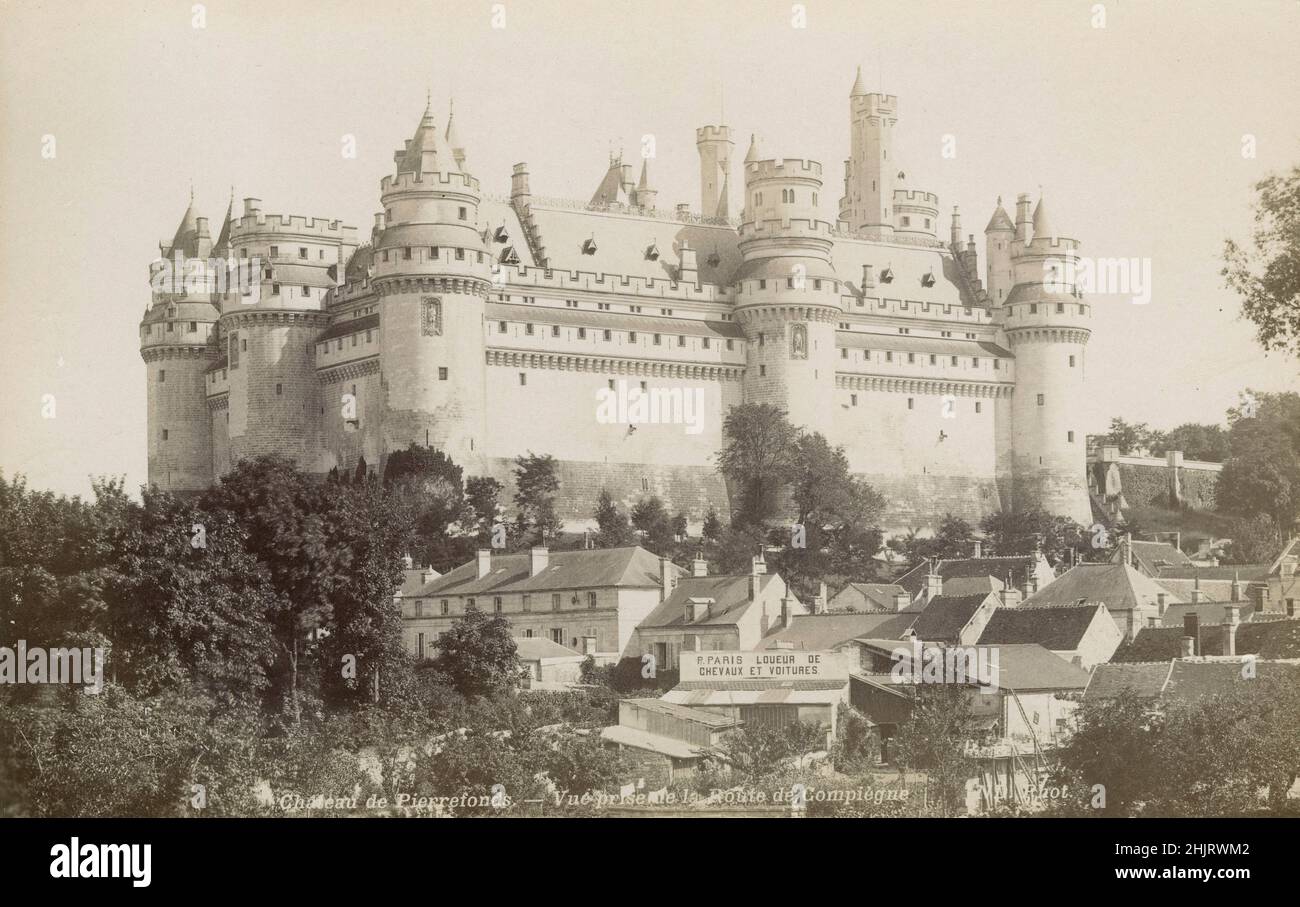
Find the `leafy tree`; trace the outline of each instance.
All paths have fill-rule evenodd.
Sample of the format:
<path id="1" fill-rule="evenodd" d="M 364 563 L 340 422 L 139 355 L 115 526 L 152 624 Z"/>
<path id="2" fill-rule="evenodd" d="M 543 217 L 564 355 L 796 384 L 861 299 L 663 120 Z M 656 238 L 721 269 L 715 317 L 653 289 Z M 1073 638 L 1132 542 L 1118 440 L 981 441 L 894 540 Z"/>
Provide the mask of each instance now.
<path id="1" fill-rule="evenodd" d="M 743 404 L 730 408 L 723 424 L 725 443 L 716 458 L 719 470 L 736 491 L 734 495 L 739 504 L 734 515 L 734 522 L 744 525 L 762 525 L 778 515 L 781 506 L 780 493 L 795 474 L 798 455 L 798 431 L 788 420 L 784 411 L 770 404 Z"/>
<path id="2" fill-rule="evenodd" d="M 726 736 L 720 746 L 738 779 L 743 783 L 753 784 L 782 770 L 790 759 L 826 748 L 826 728 L 816 724 L 797 722 L 784 726 L 776 726 L 754 722 L 745 724 Z"/>
<path id="3" fill-rule="evenodd" d="M 1187 459 L 1221 463 L 1230 456 L 1230 441 L 1228 432 L 1222 426 L 1194 423 L 1185 423 L 1163 434 L 1159 443 L 1153 446 L 1152 454 L 1159 457 L 1172 450 L 1181 450 Z"/>
<path id="4" fill-rule="evenodd" d="M 1287 174 L 1271 174 L 1256 184 L 1255 227 L 1249 248 L 1230 239 L 1225 242 L 1223 275 L 1227 283 L 1242 298 L 1242 315 L 1255 324 L 1259 341 L 1265 350 L 1284 350 L 1300 356 L 1300 165 Z"/>
<path id="5" fill-rule="evenodd" d="M 469 512 L 467 516 L 468 526 L 474 534 L 478 545 L 485 546 L 490 544 L 493 526 L 499 522 L 501 510 L 499 499 L 502 486 L 498 481 L 489 477 L 477 476 L 467 479 L 465 488 L 466 500 Z"/>
<path id="6" fill-rule="evenodd" d="M 676 540 L 679 542 L 685 541 L 688 534 L 688 519 L 684 511 L 680 511 L 673 516 L 671 523 L 672 532 Z"/>
<path id="7" fill-rule="evenodd" d="M 1283 531 L 1289 531 L 1300 515 L 1300 393 L 1266 394 L 1247 391 L 1242 405 L 1228 413 L 1232 456 L 1224 463 L 1216 485 L 1216 503 L 1221 511 L 1246 517 L 1267 513 Z"/>
<path id="8" fill-rule="evenodd" d="M 353 484 L 359 484 L 364 483 L 368 477 L 368 468 L 364 456 L 359 456 L 353 479 Z"/>
<path id="9" fill-rule="evenodd" d="M 444 452 L 412 443 L 407 450 L 391 452 L 388 456 L 383 477 L 383 484 L 395 498 L 409 508 L 413 522 L 412 553 L 419 563 L 429 563 L 444 573 L 466 561 L 472 554 L 474 544 L 472 539 L 462 537 L 456 530 L 465 522 L 470 522 L 471 514 L 462 485 L 463 471 Z"/>
<path id="10" fill-rule="evenodd" d="M 598 506 L 595 516 L 598 528 L 595 543 L 597 547 L 604 548 L 624 547 L 633 544 L 634 540 L 632 529 L 627 517 L 618 507 L 606 489 L 602 489 L 598 501 Z"/>
<path id="11" fill-rule="evenodd" d="M 517 647 L 511 635 L 509 622 L 504 617 L 490 616 L 473 606 L 466 608 L 465 614 L 438 637 L 437 644 L 438 652 L 432 667 L 464 696 L 471 699 L 518 687 L 522 680 L 517 654 Z"/>
<path id="12" fill-rule="evenodd" d="M 1103 436 L 1104 445 L 1117 447 L 1121 454 L 1129 454 L 1141 448 L 1149 448 L 1163 444 L 1163 436 L 1157 431 L 1152 430 L 1146 423 L 1128 423 L 1120 417 L 1112 418 L 1109 432 Z"/>
<path id="13" fill-rule="evenodd" d="M 702 534 L 703 538 L 709 541 L 717 541 L 721 535 L 723 527 L 716 511 L 713 507 L 710 507 L 705 516 L 702 528 Z"/>
<path id="14" fill-rule="evenodd" d="M 971 712 L 969 688 L 960 684 L 920 684 L 912 689 L 911 715 L 891 741 L 891 755 L 903 775 L 912 770 L 925 771 L 940 815 L 947 817 L 965 813 L 965 793 L 967 780 L 975 776 L 975 761 L 969 754 L 969 747 L 980 742 L 981 733 Z"/>
<path id="15" fill-rule="evenodd" d="M 515 469 L 516 492 L 514 498 L 517 511 L 517 545 L 541 544 L 558 533 L 561 523 L 555 509 L 554 497 L 559 488 L 556 460 L 551 455 L 538 455 L 529 451 L 527 455 L 517 457 Z"/>
<path id="16" fill-rule="evenodd" d="M 662 501 L 653 495 L 638 502 L 633 509 L 631 515 L 632 526 L 641 533 L 643 545 L 655 554 L 663 555 L 669 553 L 675 543 L 672 521 Z"/>
<path id="17" fill-rule="evenodd" d="M 1252 518 L 1239 520 L 1234 523 L 1231 530 L 1231 543 L 1227 549 L 1225 563 L 1232 565 L 1269 563 L 1278 553 L 1281 541 L 1276 525 L 1268 515 L 1261 514 Z"/>
<path id="18" fill-rule="evenodd" d="M 987 536 L 993 549 L 992 553 L 999 556 L 1028 555 L 1040 548 L 1050 563 L 1059 564 L 1065 560 L 1070 549 L 1076 551 L 1076 558 L 1091 550 L 1092 535 L 1072 519 L 1062 516 L 1053 516 L 1040 509 L 1035 508 L 1021 511 L 1000 511 L 989 514 L 981 522 L 981 527 Z"/>

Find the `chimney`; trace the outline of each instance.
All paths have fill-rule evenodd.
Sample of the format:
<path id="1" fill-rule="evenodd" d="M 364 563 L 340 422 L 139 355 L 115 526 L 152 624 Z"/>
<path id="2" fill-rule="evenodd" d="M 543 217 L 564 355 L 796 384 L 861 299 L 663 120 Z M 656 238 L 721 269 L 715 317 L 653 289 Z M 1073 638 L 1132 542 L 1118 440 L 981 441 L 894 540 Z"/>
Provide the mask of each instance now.
<path id="1" fill-rule="evenodd" d="M 706 577 L 708 574 L 708 563 L 704 558 L 697 556 L 692 563 L 692 577 Z"/>
<path id="2" fill-rule="evenodd" d="M 1185 636 L 1181 638 L 1181 657 L 1185 658 L 1189 658 L 1195 655 L 1196 640 L 1192 637 Z"/>
<path id="3" fill-rule="evenodd" d="M 876 283 L 873 266 L 869 264 L 864 264 L 862 270 L 862 276 L 861 283 L 863 289 L 876 287 Z"/>
<path id="4" fill-rule="evenodd" d="M 1038 591 L 1038 578 L 1036 573 L 1029 573 L 1026 582 L 1026 596 L 1030 596 L 1034 594 Z"/>
<path id="5" fill-rule="evenodd" d="M 1158 618 L 1150 615 L 1147 619 L 1147 628 L 1152 629 L 1156 629 L 1158 626 Z"/>
<path id="6" fill-rule="evenodd" d="M 1234 571 L 1234 577 L 1231 586 L 1231 593 L 1230 598 L 1233 603 L 1243 601 L 1243 592 L 1244 588 L 1239 576 L 1239 571 Z"/>
<path id="7" fill-rule="evenodd" d="M 244 216 L 248 217 L 250 216 L 255 217 L 261 213 L 261 200 L 253 197 L 246 197 L 244 200 Z"/>
<path id="8" fill-rule="evenodd" d="M 1225 655 L 1233 656 L 1237 655 L 1236 646 L 1237 631 L 1240 624 L 1240 615 L 1241 609 L 1239 605 L 1225 605 L 1224 650 Z"/>
<path id="9" fill-rule="evenodd" d="M 905 591 L 896 592 L 893 600 L 895 612 L 901 612 L 911 605 L 911 596 Z"/>
<path id="10" fill-rule="evenodd" d="M 1190 637 L 1193 641 L 1194 645 L 1192 654 L 1201 655 L 1201 649 L 1199 633 L 1199 619 L 1197 615 L 1193 613 L 1184 615 L 1184 638 Z"/>
<path id="11" fill-rule="evenodd" d="M 430 566 L 425 566 L 421 574 L 421 581 L 426 586 L 441 575 Z"/>
<path id="12" fill-rule="evenodd" d="M 477 578 L 482 579 L 491 571 L 491 549 L 477 549 Z"/>
<path id="13" fill-rule="evenodd" d="M 529 172 L 526 163 L 518 163 L 513 166 L 511 196 L 512 203 L 526 206 L 530 198 Z"/>
<path id="14" fill-rule="evenodd" d="M 939 574 L 935 573 L 932 566 L 930 571 L 926 577 L 926 601 L 928 602 L 942 594 L 942 578 Z"/>
<path id="15" fill-rule="evenodd" d="M 408 570 L 413 569 L 414 565 L 412 556 L 408 554 L 403 556 L 403 567 Z"/>
<path id="16" fill-rule="evenodd" d="M 974 542 L 973 558 L 978 559 L 982 558 L 982 541 L 977 539 Z"/>
<path id="17" fill-rule="evenodd" d="M 1132 566 L 1132 559 L 1131 536 L 1127 532 L 1122 538 L 1120 543 L 1121 555 L 1121 562 L 1128 566 Z"/>
<path id="18" fill-rule="evenodd" d="M 818 595 L 814 598 L 813 609 L 813 614 L 824 614 L 827 610 L 827 588 L 825 582 L 821 582 Z"/>
<path id="19" fill-rule="evenodd" d="M 1022 593 L 1018 589 L 1008 585 L 1000 592 L 1001 604 L 1004 607 L 1016 607 L 1022 602 Z"/>
<path id="20" fill-rule="evenodd" d="M 1198 603 L 1202 601 L 1202 591 L 1200 587 L 1199 574 L 1195 580 L 1194 586 L 1190 597 L 1192 603 Z"/>
<path id="21" fill-rule="evenodd" d="M 794 617 L 792 610 L 791 600 L 788 594 L 781 598 L 781 619 L 783 627 L 790 628 L 792 624 Z"/>
<path id="22" fill-rule="evenodd" d="M 761 586 L 761 581 L 760 577 L 765 573 L 765 564 L 761 556 L 756 556 L 752 559 L 751 566 L 750 598 L 755 601 L 758 599 Z"/>
<path id="23" fill-rule="evenodd" d="M 544 546 L 535 546 L 530 549 L 530 576 L 536 576 L 540 573 L 545 570 L 548 564 L 549 555 L 548 548 Z"/>
<path id="24" fill-rule="evenodd" d="M 1027 245 L 1030 240 L 1030 210 L 1031 202 L 1028 194 L 1022 193 L 1017 197 L 1016 229 L 1015 236 L 1017 241 Z"/>
<path id="25" fill-rule="evenodd" d="M 660 556 L 661 580 L 661 601 L 666 600 L 671 594 L 675 585 L 675 575 L 673 571 L 673 566 L 670 558 L 665 556 Z"/>

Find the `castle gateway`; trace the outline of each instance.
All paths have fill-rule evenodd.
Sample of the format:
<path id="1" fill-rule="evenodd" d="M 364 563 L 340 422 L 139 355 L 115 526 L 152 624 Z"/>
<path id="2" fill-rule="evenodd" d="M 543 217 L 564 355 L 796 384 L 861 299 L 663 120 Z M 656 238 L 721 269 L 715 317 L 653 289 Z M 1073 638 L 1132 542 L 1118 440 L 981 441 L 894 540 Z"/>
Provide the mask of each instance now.
<path id="1" fill-rule="evenodd" d="M 814 160 L 765 156 L 751 137 L 745 159 L 733 167 L 734 140 L 725 124 L 696 131 L 701 171 L 701 208 L 660 206 L 650 158 L 635 166 L 614 157 L 587 203 L 533 196 L 527 164 L 515 164 L 508 197 L 482 192 L 451 115 L 442 129 L 428 108 L 380 184 L 380 206 L 368 242 L 337 220 L 266 214 L 255 197 L 228 211 L 215 242 L 191 205 L 161 258 L 199 261 L 199 282 L 179 287 L 158 280 L 139 332 L 148 381 L 148 481 L 173 492 L 203 490 L 242 457 L 280 453 L 312 472 L 382 467 L 388 452 L 419 442 L 441 448 L 468 471 L 509 481 L 512 458 L 530 449 L 560 460 L 560 513 L 570 525 L 590 522 L 601 487 L 626 505 L 653 493 L 698 521 L 711 505 L 727 514 L 727 491 L 713 464 L 727 408 L 743 402 L 776 403 L 797 423 L 844 447 L 852 468 L 888 497 L 887 529 L 934 524 L 948 511 L 972 520 L 1009 505 L 1032 505 L 1088 522 L 1084 430 L 1076 421 L 1086 368 L 1091 306 L 1074 287 L 1043 274 L 1077 257 L 1078 242 L 1055 233 L 1042 199 L 1017 198 L 1014 221 L 999 201 L 986 228 L 983 280 L 973 234 L 965 237 L 955 208 L 942 241 L 938 196 L 909 184 L 892 150 L 898 98 L 864 90 L 860 77 L 850 92 L 850 149 L 838 204 L 824 194 L 823 166 Z M 692 418 L 633 418 L 635 401 L 604 418 L 609 394 L 674 393 L 698 410 Z M 241 262 L 252 281 L 222 279 Z"/>

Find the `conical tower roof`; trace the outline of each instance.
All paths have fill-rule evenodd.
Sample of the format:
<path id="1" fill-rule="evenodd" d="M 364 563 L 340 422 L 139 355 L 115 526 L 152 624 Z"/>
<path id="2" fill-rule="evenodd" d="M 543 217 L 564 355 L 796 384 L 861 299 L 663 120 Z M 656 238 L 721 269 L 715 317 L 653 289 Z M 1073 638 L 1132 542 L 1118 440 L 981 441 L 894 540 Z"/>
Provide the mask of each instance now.
<path id="1" fill-rule="evenodd" d="M 224 250 L 229 248 L 234 196 L 232 187 L 231 197 L 228 206 L 218 238 L 214 246 L 214 250 Z"/>
<path id="2" fill-rule="evenodd" d="M 197 256 L 198 234 L 197 218 L 194 208 L 193 190 L 191 189 L 189 204 L 175 233 L 167 252 L 170 256 L 179 250 L 185 256 Z"/>
<path id="3" fill-rule="evenodd" d="M 1044 199 L 1041 195 L 1039 201 L 1034 210 L 1032 221 L 1034 239 L 1042 238 L 1047 239 L 1057 236 L 1050 223 L 1045 206 Z"/>
<path id="4" fill-rule="evenodd" d="M 449 102 L 449 111 L 448 122 L 445 134 L 445 140 L 447 145 L 454 150 L 463 147 L 460 142 L 458 134 L 455 127 L 454 112 L 454 100 Z"/>
<path id="5" fill-rule="evenodd" d="M 751 142 L 748 151 L 744 160 L 745 164 L 760 160 L 760 155 L 755 134 L 751 134 Z"/>
<path id="6" fill-rule="evenodd" d="M 1014 225 L 1003 206 L 1001 196 L 997 198 L 997 204 L 989 222 L 984 231 L 986 234 L 991 232 L 1002 231 L 1010 232 L 1014 233 Z"/>
<path id="7" fill-rule="evenodd" d="M 863 81 L 861 66 L 859 65 L 857 68 L 855 81 L 851 90 L 850 95 L 852 97 L 864 96 L 868 94 Z"/>
<path id="8" fill-rule="evenodd" d="M 438 132 L 431 109 L 431 105 L 427 105 L 420 122 L 398 165 L 397 172 L 420 173 L 423 168 L 423 153 L 433 151 L 435 158 L 433 170 L 439 172 L 458 172 L 458 167 L 451 152 L 442 136 Z"/>
<path id="9" fill-rule="evenodd" d="M 640 175 L 637 188 L 640 190 L 646 190 L 650 188 L 648 176 L 648 158 L 643 160 L 643 164 Z"/>

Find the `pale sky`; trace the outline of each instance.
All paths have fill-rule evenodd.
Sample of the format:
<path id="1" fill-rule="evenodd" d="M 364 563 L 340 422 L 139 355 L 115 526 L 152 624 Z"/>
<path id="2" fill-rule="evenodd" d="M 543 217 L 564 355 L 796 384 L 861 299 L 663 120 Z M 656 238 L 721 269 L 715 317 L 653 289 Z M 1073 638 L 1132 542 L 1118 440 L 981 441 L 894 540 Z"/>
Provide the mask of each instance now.
<path id="1" fill-rule="evenodd" d="M 0 304 L 0 378 L 5 392 L 0 471 L 25 473 L 34 487 L 85 494 L 91 474 L 125 475 L 132 491 L 145 480 L 145 384 L 136 328 L 149 298 L 148 265 L 177 227 L 191 188 L 215 238 L 230 193 L 261 198 L 265 212 L 341 218 L 368 237 L 380 179 L 417 123 L 429 89 L 441 124 L 452 94 L 469 165 L 487 191 L 508 194 L 512 164 L 529 163 L 534 194 L 587 199 L 602 177 L 611 147 L 637 155 L 643 134 L 657 138 L 652 173 L 662 207 L 699 199 L 694 129 L 724 115 L 737 140 L 735 179 L 751 132 L 758 133 L 765 156 L 809 157 L 824 162 L 828 200 L 838 198 L 848 146 L 848 93 L 859 64 L 869 85 L 899 96 L 896 157 L 911 186 L 939 193 L 944 239 L 951 205 L 958 204 L 984 264 L 983 230 L 999 194 L 1012 213 L 1017 192 L 1046 192 L 1057 232 L 1080 239 L 1086 256 L 1151 258 L 1153 301 L 1140 307 L 1113 296 L 1096 298 L 1085 426 L 1102 432 L 1112 414 L 1166 428 L 1185 421 L 1221 422 L 1241 389 L 1300 390 L 1297 361 L 1261 351 L 1219 274 L 1224 238 L 1248 239 L 1253 182 L 1300 161 L 1300 2 L 1219 2 L 844 2 L 808 0 L 805 28 L 793 28 L 791 2 L 505 1 L 505 28 L 493 28 L 493 3 L 215 2 L 206 3 L 206 28 L 193 28 L 193 3 L 0 3 L 0 267 L 7 289 Z M 56 418 L 41 418 L 43 394 L 55 394 Z M 356 137 L 356 158 L 341 155 L 343 135 Z M 56 158 L 40 154 L 46 135 L 55 136 Z M 1246 134 L 1254 136 L 1257 158 L 1241 155 Z M 955 159 L 940 154 L 948 134 L 956 139 Z"/>

